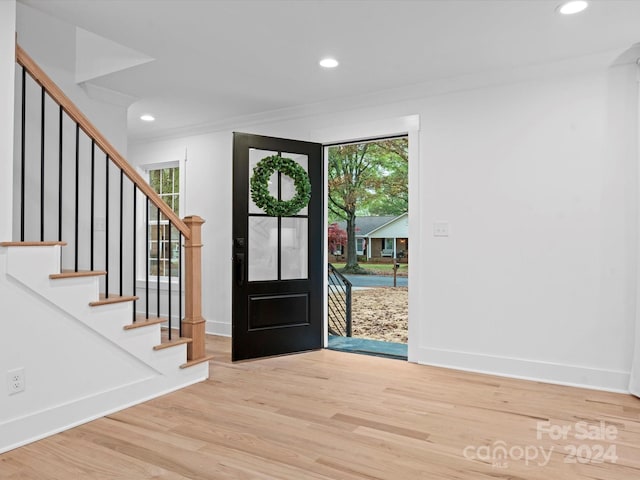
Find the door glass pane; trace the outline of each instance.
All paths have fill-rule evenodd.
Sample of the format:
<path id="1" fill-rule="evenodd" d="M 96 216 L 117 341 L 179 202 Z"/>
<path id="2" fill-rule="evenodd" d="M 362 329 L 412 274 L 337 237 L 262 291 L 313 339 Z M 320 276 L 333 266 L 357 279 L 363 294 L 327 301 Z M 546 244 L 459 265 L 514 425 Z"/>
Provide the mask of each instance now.
<path id="1" fill-rule="evenodd" d="M 281 184 L 281 200 L 289 200 L 294 197 L 296 192 L 295 185 L 292 179 L 286 175 L 282 175 Z M 301 165 L 308 174 L 308 159 L 306 155 L 282 152 L 282 157 L 291 159 Z M 308 215 L 308 206 L 298 211 L 297 215 Z"/>
<path id="2" fill-rule="evenodd" d="M 277 217 L 256 217 L 249 217 L 248 248 L 248 281 L 277 280 L 277 247 L 278 243 L 277 221 Z"/>
<path id="3" fill-rule="evenodd" d="M 253 168 L 264 158 L 270 156 L 277 155 L 278 152 L 261 150 L 251 148 L 253 149 L 249 149 L 249 183 L 253 173 Z M 278 195 L 277 173 L 274 173 L 271 177 L 269 183 L 269 193 L 276 199 Z M 264 213 L 263 209 L 257 207 L 251 198 L 250 185 L 249 188 L 249 213 Z"/>
<path id="4" fill-rule="evenodd" d="M 308 218 L 299 218 L 283 217 L 281 221 L 281 277 L 283 280 L 290 279 L 305 279 L 308 275 Z"/>

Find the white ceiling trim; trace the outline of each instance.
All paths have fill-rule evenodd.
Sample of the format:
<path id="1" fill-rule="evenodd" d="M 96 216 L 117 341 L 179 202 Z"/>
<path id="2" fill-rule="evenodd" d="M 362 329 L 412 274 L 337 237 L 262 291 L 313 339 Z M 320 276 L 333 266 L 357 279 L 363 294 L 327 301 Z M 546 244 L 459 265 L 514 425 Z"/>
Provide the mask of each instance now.
<path id="1" fill-rule="evenodd" d="M 215 122 L 209 122 L 171 129 L 155 130 L 146 135 L 131 139 L 130 144 L 134 145 L 147 143 L 162 139 L 176 138 L 247 127 L 262 124 L 293 120 L 306 117 L 356 109 L 422 99 L 469 90 L 557 77 L 575 75 L 595 70 L 600 70 L 624 63 L 634 63 L 635 59 L 623 57 L 620 50 L 609 50 L 600 53 L 573 58 L 562 61 L 495 71 L 482 72 L 450 78 L 446 78 L 362 95 L 334 99 L 327 101 L 230 118 Z"/>

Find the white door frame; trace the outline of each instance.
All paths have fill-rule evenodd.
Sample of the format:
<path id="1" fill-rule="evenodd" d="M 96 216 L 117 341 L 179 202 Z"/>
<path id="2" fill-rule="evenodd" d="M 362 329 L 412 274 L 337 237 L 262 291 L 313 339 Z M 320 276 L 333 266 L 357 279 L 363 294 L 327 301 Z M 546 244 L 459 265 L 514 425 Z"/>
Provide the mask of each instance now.
<path id="1" fill-rule="evenodd" d="M 635 324 L 634 347 L 633 349 L 632 364 L 630 368 L 630 374 L 629 391 L 634 395 L 640 397 L 640 242 L 637 241 L 640 236 L 636 231 L 636 241 L 637 245 L 636 260 L 636 301 Z M 639 119 L 640 117 L 640 58 L 637 69 L 638 89 L 638 105 L 637 107 Z M 640 214 L 640 195 L 638 195 L 637 204 L 638 211 Z M 639 124 L 637 138 L 640 146 L 640 126 Z M 638 185 L 640 185 L 640 169 L 637 177 Z M 637 161 L 640 165 L 640 154 Z"/>
<path id="2" fill-rule="evenodd" d="M 421 215 L 419 161 L 419 143 L 420 121 L 419 115 L 405 116 L 312 131 L 309 140 L 324 144 L 349 143 L 360 140 L 389 137 L 406 134 L 409 140 L 409 214 L 409 236 L 412 240 L 412 263 L 420 266 L 423 243 L 421 236 Z M 418 268 L 411 268 L 409 272 L 409 283 L 414 287 L 409 291 L 408 354 L 408 361 L 415 361 L 419 336 L 419 323 L 417 318 L 412 322 L 412 312 L 418 312 L 418 299 L 416 294 L 410 293 L 419 291 L 420 280 Z M 328 202 L 328 147 L 324 147 L 324 199 L 325 211 L 324 226 L 328 221 L 328 212 L 326 206 Z M 324 307 L 324 347 L 328 344 L 327 313 L 327 289 L 328 275 L 325 268 L 323 287 Z M 328 250 L 325 242 L 323 263 L 326 265 L 328 261 Z"/>

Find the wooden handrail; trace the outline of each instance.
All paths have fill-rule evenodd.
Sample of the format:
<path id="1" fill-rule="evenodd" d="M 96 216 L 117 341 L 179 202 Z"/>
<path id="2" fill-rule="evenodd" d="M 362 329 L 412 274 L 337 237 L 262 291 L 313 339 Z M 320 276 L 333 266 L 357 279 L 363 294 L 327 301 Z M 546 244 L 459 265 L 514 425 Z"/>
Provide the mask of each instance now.
<path id="1" fill-rule="evenodd" d="M 153 189 L 123 157 L 84 115 L 53 81 L 20 46 L 16 44 L 16 61 L 25 68 L 32 78 L 47 91 L 53 100 L 64 109 L 68 116 L 76 122 L 79 126 L 109 157 L 137 187 L 140 191 L 146 195 L 151 201 L 163 214 L 188 240 L 191 236 L 191 230 L 160 197 Z"/>

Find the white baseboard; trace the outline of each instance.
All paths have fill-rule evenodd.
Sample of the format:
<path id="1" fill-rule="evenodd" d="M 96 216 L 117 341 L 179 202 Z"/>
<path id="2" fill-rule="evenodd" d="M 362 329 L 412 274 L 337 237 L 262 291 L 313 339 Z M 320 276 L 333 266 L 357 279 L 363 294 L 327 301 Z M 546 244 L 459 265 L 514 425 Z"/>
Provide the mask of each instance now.
<path id="1" fill-rule="evenodd" d="M 594 368 L 523 359 L 432 348 L 419 348 L 416 360 L 419 364 L 455 369 L 466 371 L 568 386 L 615 392 L 628 394 L 630 372 Z"/>
<path id="2" fill-rule="evenodd" d="M 231 324 L 229 323 L 212 321 L 207 319 L 205 329 L 207 334 L 216 335 L 220 336 L 231 337 Z"/>
<path id="3" fill-rule="evenodd" d="M 3 433 L 0 444 L 0 454 L 38 440 L 127 408 L 202 381 L 208 379 L 208 362 L 180 371 L 179 375 L 173 377 L 161 376 L 153 376 L 131 384 L 120 386 L 114 389 L 95 394 L 18 418 L 10 420 L 0 425 L 0 429 Z"/>

